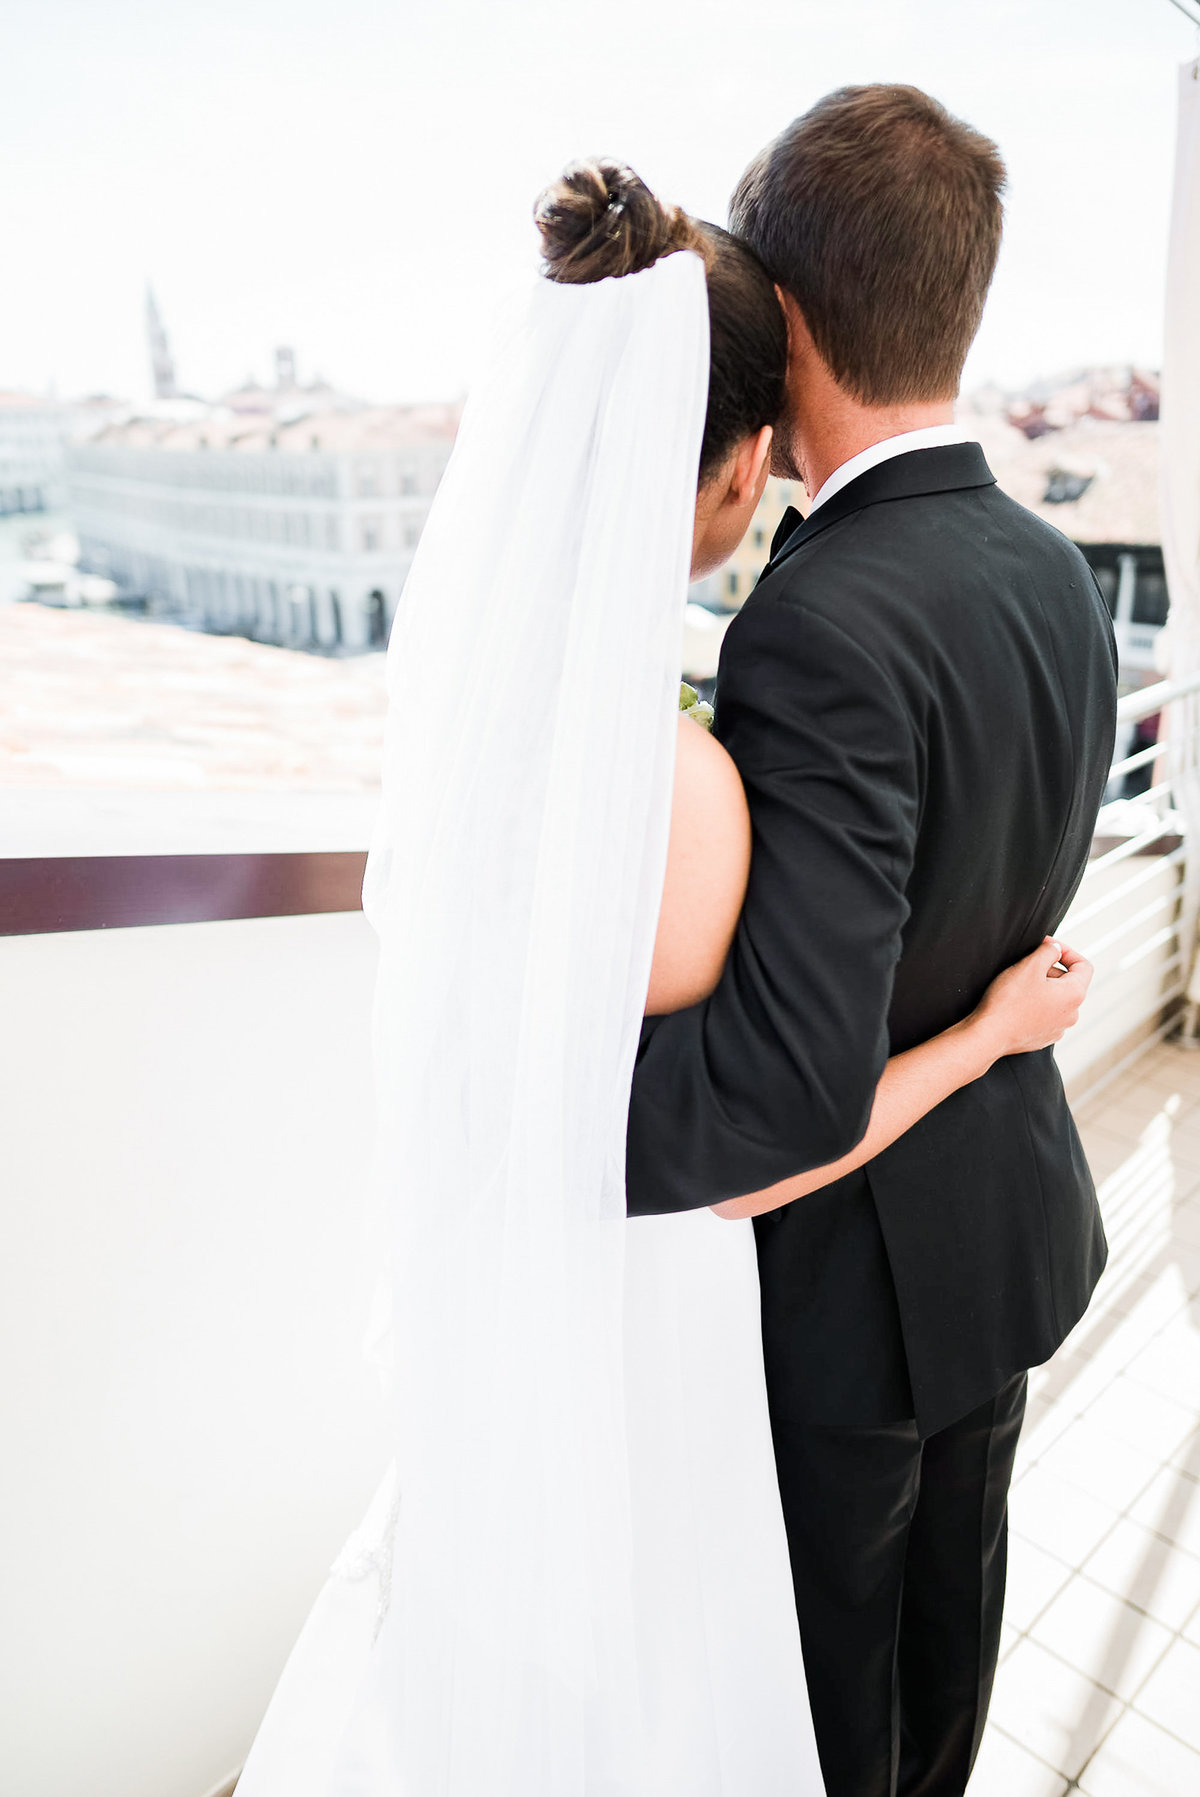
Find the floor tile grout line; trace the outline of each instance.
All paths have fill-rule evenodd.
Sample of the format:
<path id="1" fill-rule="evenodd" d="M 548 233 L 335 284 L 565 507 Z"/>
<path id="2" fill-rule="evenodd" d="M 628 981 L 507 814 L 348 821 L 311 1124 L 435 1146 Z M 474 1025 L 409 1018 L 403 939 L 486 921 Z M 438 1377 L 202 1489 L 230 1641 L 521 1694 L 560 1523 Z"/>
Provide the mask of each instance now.
<path id="1" fill-rule="evenodd" d="M 1127 1701 L 1114 1696 L 1113 1700 L 1118 1706 L 1117 1711 L 1108 1725 L 1104 1729 L 1091 1752 L 1073 1777 L 1048 1760 L 1025 1742 L 1012 1735 L 999 1724 L 992 1724 L 1010 1740 L 1023 1748 L 1057 1775 L 1067 1781 L 1068 1789 L 1075 1789 L 1089 1766 L 1111 1735 L 1118 1724 L 1131 1707 Z M 1070 1667 L 1069 1663 L 1061 1660 L 1061 1656 L 1052 1655 L 1078 1674 L 1079 1668 Z M 1106 1696 L 1114 1695 L 1105 1691 Z M 1079 1674 L 1085 1678 L 1089 1675 Z M 1104 1690 L 1103 1686 L 1096 1689 Z M 1094 1680 L 1088 1681 L 1095 1684 Z M 1048 1649 L 1043 1651 L 1052 1652 Z"/>
<path id="2" fill-rule="evenodd" d="M 1180 1485 L 1200 1486 L 1200 1462 L 1191 1466 L 1200 1420 L 1186 1393 L 1193 1332 L 1200 1332 L 1200 1058 L 1190 1065 L 1164 1044 L 1139 1063 L 1133 1078 L 1114 1089 L 1115 1107 L 1088 1106 L 1078 1117 L 1087 1153 L 1091 1132 L 1108 1173 L 1098 1182 L 1111 1251 L 1104 1284 L 1077 1340 L 1069 1340 L 1032 1388 L 1028 1460 L 1022 1457 L 1013 1489 L 1038 1469 L 1055 1484 L 1030 1498 L 1032 1518 L 1054 1522 L 1052 1500 L 1059 1482 L 1111 1518 L 1083 1554 L 1069 1560 L 1053 1528 L 1054 1548 L 1014 1527 L 1014 1557 L 1026 1543 L 1042 1555 L 1057 1589 L 1026 1617 L 1022 1627 L 1009 1623 L 1005 1662 L 1029 1642 L 1102 1696 L 1110 1718 L 1082 1764 L 1070 1775 L 997 1721 L 995 1729 L 1061 1780 L 1059 1794 L 1083 1792 L 1087 1772 L 1130 1712 L 1200 1765 L 1198 1747 L 1137 1706 L 1166 1660 L 1183 1646 L 1197 1649 L 1186 1633 L 1200 1615 L 1200 1602 L 1191 1605 L 1198 1554 L 1144 1518 L 1148 1513 L 1180 1535 L 1189 1528 L 1192 1502 Z M 1150 1659 L 1124 1698 L 1053 1645 L 1036 1635 L 1050 1613 L 1082 1580 L 1090 1589 L 1083 1606 L 1099 1602 L 1108 1677 L 1123 1681 L 1142 1653 Z M 1115 1507 L 1093 1484 L 1071 1478 L 1076 1462 L 1061 1447 L 1078 1421 L 1088 1426 L 1078 1440 L 1097 1460 L 1097 1479 L 1106 1490 L 1104 1440 L 1129 1451 L 1121 1473 L 1134 1472 L 1135 1485 Z M 1091 1570 L 1122 1524 L 1133 1525 L 1113 1553 L 1113 1590 Z M 1126 1582 L 1152 1601 L 1165 1580 L 1167 1621 L 1118 1586 Z M 1065 1639 L 1087 1658 L 1087 1632 L 1067 1627 Z"/>
<path id="3" fill-rule="evenodd" d="M 1123 1716 L 1130 1712 L 1159 1730 L 1195 1756 L 1200 1771 L 1200 1750 L 1157 1719 L 1137 1707 L 1137 1699 L 1178 1641 L 1182 1641 L 1189 1646 L 1193 1646 L 1183 1632 L 1200 1609 L 1200 1603 L 1191 1611 L 1177 1629 L 1146 1612 L 1127 1598 L 1108 1591 L 1106 1587 L 1096 1585 L 1096 1581 L 1088 1580 L 1100 1591 L 1139 1613 L 1166 1630 L 1171 1638 L 1140 1681 L 1131 1697 L 1123 1698 L 1045 1642 L 1034 1637 L 1032 1631 L 1057 1599 L 1066 1591 L 1075 1577 L 1088 1577 L 1081 1566 L 1071 1566 L 1059 1560 L 1070 1574 L 1067 1583 L 1035 1616 L 1026 1629 L 1016 1629 L 1016 1639 L 1010 1646 L 1005 1656 L 1006 1660 L 1010 1658 L 1022 1641 L 1027 1641 L 1049 1655 L 1078 1676 L 1085 1679 L 1119 1706 L 1117 1713 L 1074 1779 L 1059 1767 L 1055 1766 L 997 1722 L 990 1725 L 1040 1760 L 1059 1776 L 1067 1780 L 1069 1789 L 1079 1789 L 1079 1782 Z M 1168 1547 L 1187 1554 L 1187 1550 L 1165 1537 L 1158 1536 Z M 1112 1532 L 1110 1528 L 1091 1552 L 1096 1552 Z M 1125 1516 L 1117 1520 L 1135 1520 Z"/>
<path id="4" fill-rule="evenodd" d="M 1025 1741 L 1014 1735 L 1002 1725 L 997 1722 L 988 1724 L 1011 1743 L 1019 1747 L 1057 1776 L 1064 1779 L 1068 1779 L 1069 1783 L 1073 1783 L 1065 1773 Z M 1106 1731 L 1105 1739 L 1110 1731 Z"/>
<path id="5" fill-rule="evenodd" d="M 1125 1507 L 1115 1512 L 1114 1522 L 1101 1540 L 1105 1539 L 1119 1520 L 1137 1520 L 1128 1514 L 1155 1482 L 1162 1472 L 1169 1469 L 1169 1462 L 1159 1461 L 1155 1466 L 1155 1470 L 1146 1481 L 1144 1485 L 1138 1488 Z M 1046 1473 L 1071 1489 L 1100 1504 L 1105 1508 L 1112 1509 L 1102 1498 L 1097 1498 L 1095 1493 L 1085 1485 L 1077 1484 L 1068 1477 L 1057 1473 L 1053 1468 L 1048 1468 Z M 1031 1471 L 1041 1465 L 1040 1458 L 1027 1466 L 1025 1472 Z M 1057 1447 L 1063 1438 L 1051 1445 Z M 1192 1477 L 1185 1472 L 1183 1476 Z M 1096 1542 L 1097 1548 L 1101 1542 Z"/>
<path id="6" fill-rule="evenodd" d="M 1135 1700 L 1130 1700 L 1126 1708 L 1141 1720 L 1158 1729 L 1170 1739 L 1186 1749 L 1195 1756 L 1200 1767 L 1200 1751 L 1193 1742 L 1188 1741 L 1155 1717 L 1138 1708 Z"/>
<path id="7" fill-rule="evenodd" d="M 1176 1467 L 1169 1461 L 1159 1463 L 1155 1473 L 1137 1493 L 1125 1508 L 1115 1513 L 1114 1521 L 1089 1551 L 1089 1555 L 1096 1552 L 1113 1531 L 1120 1521 L 1134 1522 L 1147 1529 L 1170 1547 L 1186 1554 L 1191 1554 L 1191 1558 L 1200 1558 L 1171 1537 L 1165 1535 L 1150 1524 L 1140 1523 L 1140 1519 L 1132 1515 L 1132 1509 L 1140 1500 L 1163 1472 L 1174 1471 L 1196 1484 L 1200 1484 L 1200 1478 L 1184 1469 Z M 1102 1499 L 1095 1499 L 1094 1494 L 1081 1486 L 1073 1486 L 1069 1480 L 1063 1479 L 1059 1482 L 1069 1485 L 1072 1490 L 1078 1491 L 1098 1502 L 1103 1503 Z M 1041 1547 L 1043 1552 L 1053 1552 L 1043 1547 L 1041 1543 L 1034 1541 L 1033 1545 Z M 1026 1470 L 1031 1470 L 1041 1462 L 1035 1462 Z M 1049 1476 L 1058 1478 L 1058 1475 L 1051 1471 Z M 1032 1537 L 1021 1537 L 1026 1540 Z M 1074 1570 L 1081 1570 L 1078 1566 Z"/>
<path id="8" fill-rule="evenodd" d="M 1186 1640 L 1183 1630 L 1189 1626 L 1195 1614 L 1195 1609 L 1189 1612 L 1181 1624 L 1177 1627 L 1148 1611 L 1125 1595 L 1112 1592 L 1108 1587 L 1101 1584 L 1087 1573 L 1086 1565 L 1072 1569 L 1072 1579 L 1047 1603 L 1030 1624 L 1024 1633 L 1032 1638 L 1032 1631 L 1045 1616 L 1051 1607 L 1066 1593 L 1074 1579 L 1083 1578 L 1095 1589 L 1105 1596 L 1133 1610 L 1140 1616 L 1164 1629 L 1171 1635 L 1173 1640 Z M 1048 1644 L 1038 1641 L 1037 1645 L 1044 1646 Z M 1047 1651 L 1058 1652 L 1049 1647 Z M 1074 1668 L 1082 1672 L 1082 1667 Z M 1175 1545 L 1168 1542 L 1169 1547 Z M 1091 1678 L 1092 1674 L 1084 1674 Z M 1058 1658 L 1064 1657 L 1059 1653 Z"/>
<path id="9" fill-rule="evenodd" d="M 1069 1781 L 1069 1789 L 1078 1789 L 1081 1781 L 1088 1768 L 1111 1737 L 1120 1721 L 1129 1713 L 1130 1706 L 1128 1702 L 1122 1702 L 1119 1710 L 1073 1778 L 1069 1775 L 1063 1774 Z"/>
<path id="10" fill-rule="evenodd" d="M 1087 1565 L 1111 1537 L 1121 1522 L 1128 1522 L 1144 1530 L 1167 1548 L 1169 1553 L 1179 1553 L 1189 1560 L 1200 1561 L 1200 1556 L 1193 1554 L 1190 1550 L 1131 1514 L 1132 1509 L 1163 1471 L 1183 1471 L 1183 1477 L 1193 1477 L 1181 1469 L 1173 1468 L 1168 1461 L 1160 1464 L 1151 1480 L 1137 1494 L 1126 1509 L 1116 1514 L 1113 1521 L 1079 1562 L 1066 1561 L 1052 1549 L 1016 1528 L 1012 1529 L 1013 1537 L 1019 1542 L 1026 1543 L 1053 1560 L 1067 1572 L 1068 1578 L 1060 1590 L 1042 1606 L 1025 1628 L 1021 1629 L 1012 1624 L 1019 1640 L 1032 1638 L 1032 1631 L 1052 1606 L 1064 1593 L 1075 1578 L 1084 1578 L 1099 1591 L 1132 1609 L 1149 1620 L 1166 1629 L 1176 1639 L 1187 1639 L 1183 1632 L 1200 1612 L 1200 1601 L 1188 1612 L 1181 1623 L 1176 1627 L 1155 1616 L 1123 1593 L 1114 1593 L 1088 1573 Z M 1082 1673 L 1082 1667 L 1074 1669 Z M 1074 1487 L 1079 1491 L 1084 1487 Z M 1040 1647 L 1046 1644 L 1037 1642 Z"/>
<path id="11" fill-rule="evenodd" d="M 1182 1310 L 1187 1310 L 1191 1304 L 1191 1297 L 1184 1297 L 1184 1299 L 1176 1311 L 1168 1317 L 1164 1317 L 1157 1327 L 1130 1358 L 1130 1365 L 1145 1348 L 1150 1348 L 1151 1342 L 1156 1341 L 1164 1330 L 1168 1330 L 1169 1326 L 1176 1321 L 1178 1316 Z M 1099 1329 L 1101 1325 L 1112 1321 L 1112 1313 L 1107 1310 L 1103 1310 L 1096 1318 L 1089 1333 L 1099 1333 Z M 1117 1323 L 1112 1332 L 1108 1335 L 1108 1339 L 1112 1339 L 1112 1335 L 1116 1335 L 1117 1331 L 1121 1327 L 1121 1323 Z M 1107 1347 L 1108 1341 L 1102 1341 L 1096 1353 Z M 1047 1366 L 1053 1366 L 1053 1359 L 1043 1363 Z M 1080 1341 L 1087 1341 L 1090 1335 L 1083 1335 Z M 1085 1359 L 1094 1359 L 1094 1355 L 1085 1355 Z M 1077 1345 L 1073 1350 L 1080 1354 L 1080 1349 Z M 1067 1337 L 1067 1341 L 1071 1341 L 1071 1337 Z M 1081 1325 L 1076 1322 L 1076 1328 Z M 1128 1372 L 1128 1368 L 1122 1370 Z M 1051 1402 L 1056 1402 L 1056 1400 L 1051 1400 Z"/>

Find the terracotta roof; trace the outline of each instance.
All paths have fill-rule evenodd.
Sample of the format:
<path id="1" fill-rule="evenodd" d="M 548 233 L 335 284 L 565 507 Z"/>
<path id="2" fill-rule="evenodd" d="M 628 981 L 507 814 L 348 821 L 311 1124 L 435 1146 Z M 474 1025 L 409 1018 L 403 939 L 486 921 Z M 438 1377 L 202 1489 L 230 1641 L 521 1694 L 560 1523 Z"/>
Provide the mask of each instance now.
<path id="1" fill-rule="evenodd" d="M 195 417 L 177 418 L 142 415 L 109 425 L 90 440 L 95 444 L 183 451 L 205 448 L 254 452 L 310 453 L 314 448 L 332 453 L 351 453 L 402 449 L 435 442 L 452 443 L 457 430 L 462 406 L 444 405 L 370 407 L 352 412 L 319 412 L 283 422 L 260 416 L 234 413 L 222 408 Z"/>
<path id="2" fill-rule="evenodd" d="M 1122 543 L 1133 545 L 1157 545 L 1161 540 L 1159 497 L 1159 426 L 1157 422 L 1113 422 L 1090 417 L 1030 440 L 1003 418 L 965 417 L 962 422 L 977 435 L 1000 486 L 1015 499 L 1080 544 Z M 1047 499 L 1048 492 L 1071 493 L 1079 494 L 1056 503 Z"/>

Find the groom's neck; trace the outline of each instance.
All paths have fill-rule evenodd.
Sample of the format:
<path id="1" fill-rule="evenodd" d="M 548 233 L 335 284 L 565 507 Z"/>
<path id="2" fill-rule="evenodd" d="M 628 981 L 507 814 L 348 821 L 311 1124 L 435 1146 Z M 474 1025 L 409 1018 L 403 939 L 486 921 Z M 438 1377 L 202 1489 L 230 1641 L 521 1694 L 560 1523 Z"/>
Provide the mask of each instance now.
<path id="1" fill-rule="evenodd" d="M 877 407 L 861 404 L 839 385 L 822 358 L 793 302 L 783 300 L 789 319 L 788 419 L 773 464 L 774 472 L 802 480 L 812 499 L 830 475 L 854 456 L 879 443 L 910 431 L 954 422 L 954 401 L 946 400 Z"/>
<path id="2" fill-rule="evenodd" d="M 953 402 L 882 408 L 853 407 L 853 412 L 842 417 L 816 411 L 808 416 L 793 414 L 791 456 L 795 473 L 802 479 L 811 500 L 836 470 L 860 452 L 906 432 L 954 422 Z"/>

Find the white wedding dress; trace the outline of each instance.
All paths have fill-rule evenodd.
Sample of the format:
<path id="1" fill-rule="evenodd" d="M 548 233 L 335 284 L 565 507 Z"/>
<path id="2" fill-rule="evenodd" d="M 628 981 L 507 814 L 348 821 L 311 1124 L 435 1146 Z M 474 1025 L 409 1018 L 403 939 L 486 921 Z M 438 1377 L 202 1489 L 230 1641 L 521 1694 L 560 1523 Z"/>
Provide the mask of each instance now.
<path id="1" fill-rule="evenodd" d="M 767 1418 L 752 1228 L 705 1211 L 625 1222 L 623 1160 L 626 1108 L 666 864 L 681 638 L 708 361 L 706 286 L 700 260 L 684 252 L 639 275 L 577 288 L 539 281 L 507 310 L 427 526 L 389 649 L 390 708 L 382 814 L 363 899 L 382 940 L 375 1031 L 380 1124 L 374 1197 L 387 1296 L 380 1350 L 393 1396 L 395 1470 L 329 1576 L 277 1688 L 239 1784 L 240 1797 L 820 1797 L 821 1792 Z"/>

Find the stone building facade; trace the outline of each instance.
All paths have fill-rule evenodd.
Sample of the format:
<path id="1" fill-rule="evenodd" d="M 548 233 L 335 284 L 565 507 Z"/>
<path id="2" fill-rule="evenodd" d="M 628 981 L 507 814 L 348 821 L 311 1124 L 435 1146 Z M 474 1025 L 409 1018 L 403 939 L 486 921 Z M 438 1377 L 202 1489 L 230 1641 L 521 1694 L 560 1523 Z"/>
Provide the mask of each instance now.
<path id="1" fill-rule="evenodd" d="M 459 408 L 448 406 L 391 406 L 293 416 L 244 416 L 228 408 L 201 408 L 190 415 L 137 417 L 114 425 L 68 451 L 69 506 L 79 535 L 81 568 L 113 579 L 126 599 L 142 599 L 150 612 L 201 628 L 296 647 L 352 652 L 383 646 L 432 499 L 454 443 Z"/>
<path id="2" fill-rule="evenodd" d="M 69 420 L 68 410 L 57 401 L 26 394 L 0 393 L 0 516 L 57 509 L 63 502 L 64 452 Z"/>

